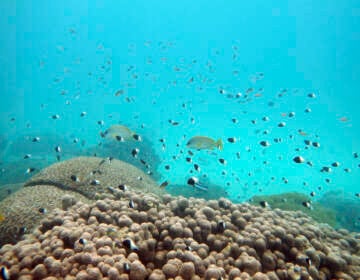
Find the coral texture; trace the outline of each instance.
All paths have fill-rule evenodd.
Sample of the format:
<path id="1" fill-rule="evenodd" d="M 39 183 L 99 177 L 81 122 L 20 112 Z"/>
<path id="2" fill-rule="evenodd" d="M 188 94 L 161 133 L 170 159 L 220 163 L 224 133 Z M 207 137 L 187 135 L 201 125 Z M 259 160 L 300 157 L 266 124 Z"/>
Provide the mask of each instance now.
<path id="1" fill-rule="evenodd" d="M 91 157 L 79 157 L 54 164 L 35 175 L 25 183 L 25 186 L 42 185 L 42 184 L 53 185 L 63 189 L 69 189 L 80 193 L 89 198 L 95 198 L 104 193 L 111 193 L 108 186 L 116 187 L 120 185 L 127 185 L 131 188 L 147 192 L 156 192 L 160 194 L 161 191 L 150 177 L 136 167 L 122 161 L 114 159 Z"/>
<path id="2" fill-rule="evenodd" d="M 125 191 L 115 190 L 116 201 L 108 198 L 88 204 L 79 201 L 66 211 L 57 209 L 46 215 L 40 226 L 15 245 L 4 245 L 0 251 L 0 265 L 7 268 L 11 279 L 120 279 L 290 279 L 360 279 L 360 238 L 344 230 L 336 230 L 317 223 L 303 213 L 272 210 L 246 204 L 234 204 L 225 199 L 207 201 L 193 198 L 188 199 L 181 197 L 175 198 L 165 194 L 162 198 L 151 194 L 131 190 Z M 129 207 L 129 200 L 134 203 Z"/>
<path id="3" fill-rule="evenodd" d="M 139 190 L 159 195 L 164 193 L 149 176 L 140 170 L 133 166 L 124 162 L 114 159 L 90 157 L 80 157 L 54 164 L 42 170 L 25 183 L 25 187 L 10 195 L 0 202 L 1 214 L 5 216 L 5 220 L 0 223 L 0 246 L 6 243 L 14 243 L 21 239 L 24 234 L 30 231 L 39 224 L 40 220 L 44 217 L 44 211 L 49 213 L 56 208 L 66 209 L 67 201 L 74 203 L 80 200 L 86 202 L 93 200 L 107 198 L 116 198 L 116 190 L 119 190 L 119 186 L 131 190 Z M 71 199 L 66 198 L 70 195 Z"/>

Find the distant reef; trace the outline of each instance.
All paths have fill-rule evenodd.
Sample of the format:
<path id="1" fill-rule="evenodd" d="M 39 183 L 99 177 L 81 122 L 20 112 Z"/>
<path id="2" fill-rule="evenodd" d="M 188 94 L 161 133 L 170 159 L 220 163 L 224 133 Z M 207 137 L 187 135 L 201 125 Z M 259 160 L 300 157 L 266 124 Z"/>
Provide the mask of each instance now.
<path id="1" fill-rule="evenodd" d="M 339 227 L 344 227 L 343 225 L 338 223 L 336 210 L 328 207 L 320 203 L 315 201 L 311 203 L 311 209 L 304 206 L 303 203 L 311 200 L 310 197 L 304 194 L 295 192 L 290 192 L 274 195 L 269 195 L 255 196 L 251 199 L 251 203 L 255 205 L 260 205 L 260 201 L 266 201 L 271 209 L 278 209 L 290 211 L 299 211 L 303 212 L 314 219 L 316 221 L 320 223 L 326 223 L 336 228 Z"/>
<path id="2" fill-rule="evenodd" d="M 349 231 L 353 231 L 360 232 L 360 199 L 352 194 L 346 193 L 342 190 L 334 190 L 325 193 L 318 201 L 321 205 L 330 206 L 336 213 L 336 218 L 338 223 L 343 227 L 349 230 Z"/>

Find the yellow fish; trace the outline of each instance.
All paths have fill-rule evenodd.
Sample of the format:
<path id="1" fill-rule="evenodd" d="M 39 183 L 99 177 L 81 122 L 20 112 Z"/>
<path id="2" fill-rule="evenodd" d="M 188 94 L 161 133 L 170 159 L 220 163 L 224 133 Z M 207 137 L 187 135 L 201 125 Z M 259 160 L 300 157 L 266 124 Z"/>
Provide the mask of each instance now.
<path id="1" fill-rule="evenodd" d="M 122 125 L 116 125 L 118 124 L 110 126 L 105 132 L 104 135 L 108 138 L 112 138 L 119 141 L 125 141 L 132 140 L 133 138 L 136 134 L 127 127 Z"/>
<path id="2" fill-rule="evenodd" d="M 0 222 L 2 222 L 6 219 L 4 215 L 0 213 Z"/>
<path id="3" fill-rule="evenodd" d="M 194 136 L 186 144 L 188 148 L 191 148 L 201 150 L 205 149 L 208 150 L 213 150 L 214 148 L 218 148 L 219 150 L 223 150 L 223 143 L 221 139 L 215 140 L 209 137 L 203 136 Z"/>

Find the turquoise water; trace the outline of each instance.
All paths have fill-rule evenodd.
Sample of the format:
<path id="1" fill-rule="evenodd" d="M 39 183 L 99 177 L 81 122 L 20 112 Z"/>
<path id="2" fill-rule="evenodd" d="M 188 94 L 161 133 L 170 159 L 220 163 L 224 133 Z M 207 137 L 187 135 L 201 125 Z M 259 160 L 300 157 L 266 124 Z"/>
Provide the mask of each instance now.
<path id="1" fill-rule="evenodd" d="M 358 202 L 355 197 L 360 180 L 360 161 L 352 155 L 356 152 L 360 153 L 360 117 L 358 111 L 359 98 L 360 49 L 360 6 L 358 1 L 280 1 L 276 5 L 270 1 L 225 1 L 180 1 L 78 1 L 61 1 L 54 3 L 47 1 L 5 1 L 1 4 L 4 16 L 0 18 L 1 41 L 0 48 L 1 74 L 0 133 L 3 139 L 1 158 L 4 173 L 9 172 L 7 163 L 22 160 L 26 149 L 17 155 L 10 151 L 11 142 L 21 136 L 29 154 L 46 164 L 56 161 L 53 147 L 72 142 L 74 138 L 87 141 L 83 144 L 69 145 L 67 157 L 81 154 L 104 140 L 98 134 L 112 124 L 122 123 L 152 142 L 152 148 L 161 161 L 156 171 L 160 174 L 156 179 L 160 183 L 167 179 L 173 184 L 186 186 L 187 179 L 198 172 L 190 173 L 194 162 L 202 168 L 197 176 L 220 186 L 233 201 L 245 201 L 257 194 L 275 194 L 292 191 L 298 191 L 307 194 L 315 190 L 319 198 L 326 191 L 339 190 Z M 224 151 L 194 151 L 193 162 L 188 164 L 186 143 L 193 135 L 202 135 L 224 140 Z M 46 149 L 33 153 L 32 137 L 45 134 L 54 136 Z M 336 160 L 341 164 L 330 173 L 319 172 L 323 166 L 328 166 Z M 299 154 L 314 165 L 296 164 L 291 160 Z M 321 147 L 305 147 L 304 140 L 318 141 Z M 271 142 L 269 147 L 263 147 L 258 143 L 264 140 Z M 162 149 L 160 138 L 166 139 L 166 150 Z M 226 141 L 231 136 L 239 140 L 233 144 Z M 226 159 L 227 165 L 220 164 L 218 158 Z M 124 90 L 124 94 L 115 97 L 117 90 Z M 281 116 L 295 111 L 295 117 Z M 171 125 L 168 120 L 180 122 L 177 126 Z M 314 92 L 317 98 L 308 98 L 308 94 Z M 51 119 L 53 114 L 59 114 L 60 119 Z M 286 122 L 286 127 L 278 127 L 279 122 Z M 274 143 L 273 138 L 281 138 L 281 143 Z M 104 127 L 97 124 L 98 120 L 104 120 Z M 298 133 L 299 128 L 308 135 L 303 136 Z M 83 110 L 87 113 L 85 117 L 79 116 Z M 269 121 L 261 121 L 264 116 L 269 117 Z M 310 113 L 303 112 L 307 108 L 312 108 Z"/>

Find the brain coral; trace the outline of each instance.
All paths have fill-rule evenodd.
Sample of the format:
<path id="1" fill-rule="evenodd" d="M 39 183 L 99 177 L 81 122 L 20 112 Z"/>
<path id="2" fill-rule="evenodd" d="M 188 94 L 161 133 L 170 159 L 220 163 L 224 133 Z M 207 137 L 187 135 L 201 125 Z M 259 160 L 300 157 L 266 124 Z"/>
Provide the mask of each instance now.
<path id="1" fill-rule="evenodd" d="M 51 211 L 56 208 L 61 208 L 64 200 L 72 198 L 74 202 L 80 200 L 85 202 L 90 201 L 82 195 L 75 192 L 63 190 L 54 186 L 48 185 L 41 185 L 27 188 L 23 188 L 7 197 L 0 202 L 1 215 L 2 213 L 6 217 L 4 221 L 0 222 L 0 246 L 9 243 L 13 243 L 19 240 L 22 236 L 24 234 L 31 231 L 35 225 L 37 226 L 46 213 Z"/>
<path id="2" fill-rule="evenodd" d="M 44 184 L 56 186 L 65 189 L 69 189 L 80 193 L 89 198 L 96 198 L 105 193 L 111 193 L 109 186 L 114 187 L 121 185 L 126 185 L 131 189 L 160 194 L 161 190 L 151 178 L 139 169 L 129 164 L 119 160 L 106 158 L 88 157 L 79 157 L 54 164 L 38 173 L 25 183 L 25 186 L 41 185 Z"/>
<path id="3" fill-rule="evenodd" d="M 151 279 L 271 279 L 360 279 L 360 238 L 344 230 L 337 230 L 317 223 L 303 213 L 266 209 L 247 204 L 233 204 L 226 199 L 208 200 L 180 197 L 176 198 L 166 195 L 161 197 L 130 190 L 128 191 L 116 191 L 116 200 L 108 198 L 87 204 L 80 201 L 66 210 L 55 210 L 48 214 L 38 227 L 21 241 L 14 245 L 5 245 L 0 250 L 0 266 L 7 270 L 11 279 Z M 133 201 L 133 207 L 129 207 L 129 200 Z"/>
<path id="4" fill-rule="evenodd" d="M 44 169 L 27 181 L 24 188 L 0 201 L 1 214 L 5 215 L 5 220 L 0 223 L 0 245 L 7 243 L 13 243 L 19 240 L 23 234 L 32 230 L 44 216 L 44 212 L 50 212 L 56 208 L 64 208 L 64 196 L 66 201 L 69 194 L 75 202 L 80 200 L 84 202 L 88 202 L 92 199 L 108 197 L 115 197 L 121 193 L 118 188 L 119 185 L 127 185 L 128 189 L 154 193 L 159 195 L 163 192 L 150 177 L 135 167 L 122 161 L 105 159 L 93 157 L 79 157 L 73 159 L 54 164 L 49 167 Z M 73 176 L 77 176 L 75 181 Z"/>

